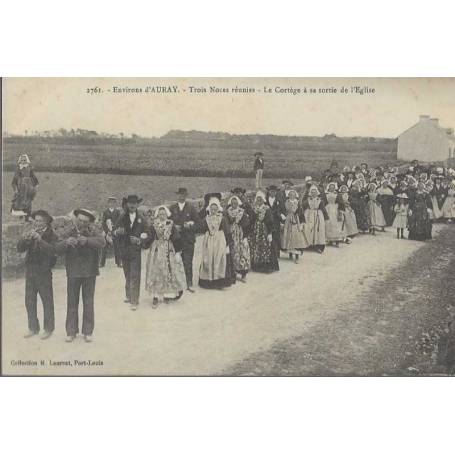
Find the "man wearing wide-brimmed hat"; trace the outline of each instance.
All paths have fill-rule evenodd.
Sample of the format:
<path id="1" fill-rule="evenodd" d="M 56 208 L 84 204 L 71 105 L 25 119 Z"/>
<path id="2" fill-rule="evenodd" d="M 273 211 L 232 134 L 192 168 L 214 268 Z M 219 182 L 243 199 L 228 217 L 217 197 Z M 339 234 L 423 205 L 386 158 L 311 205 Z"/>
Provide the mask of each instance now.
<path id="1" fill-rule="evenodd" d="M 72 211 L 75 218 L 74 225 L 69 229 L 56 245 L 56 251 L 60 254 L 64 254 L 67 278 L 67 315 L 66 324 L 67 342 L 73 342 L 79 332 L 79 320 L 78 311 L 80 294 L 82 289 L 83 313 L 82 334 L 86 342 L 91 342 L 94 328 L 94 298 L 96 282 L 96 278 L 99 274 L 99 255 L 105 244 L 105 240 L 101 230 L 94 225 L 95 215 L 87 209 L 79 208 Z"/>
<path id="2" fill-rule="evenodd" d="M 199 220 L 198 213 L 195 207 L 185 199 L 187 199 L 188 192 L 186 188 L 179 188 L 177 192 L 177 197 L 178 201 L 170 207 L 171 217 L 180 235 L 182 246 L 182 257 L 186 278 L 188 291 L 193 292 L 193 266 L 194 248 L 196 239 L 195 234 L 195 229 L 196 225 Z"/>
<path id="3" fill-rule="evenodd" d="M 112 247 L 113 249 L 115 262 L 118 267 L 121 267 L 121 261 L 118 243 L 117 239 L 113 235 L 113 228 L 117 223 L 123 212 L 117 207 L 117 198 L 113 196 L 110 196 L 107 201 L 108 207 L 102 214 L 102 226 L 105 234 L 106 242 L 106 247 L 102 251 L 100 262 L 100 267 L 104 267 L 106 263 L 106 260 L 108 249 Z"/>
<path id="4" fill-rule="evenodd" d="M 44 317 L 43 326 L 44 332 L 40 339 L 46 339 L 51 336 L 55 328 L 54 315 L 54 306 L 52 276 L 52 268 L 55 264 L 55 245 L 58 239 L 51 226 L 53 219 L 45 210 L 38 210 L 32 213 L 33 224 L 31 230 L 26 230 L 17 245 L 18 252 L 26 252 L 25 263 L 26 270 L 25 277 L 25 303 L 28 319 L 28 331 L 24 337 L 29 338 L 38 334 L 40 330 L 40 326 L 37 314 L 37 295 L 39 294 L 42 300 Z"/>
<path id="5" fill-rule="evenodd" d="M 264 162 L 263 153 L 261 152 L 257 152 L 254 154 L 255 160 L 253 170 L 254 170 L 256 178 L 256 189 L 258 189 L 262 187 L 262 181 L 264 166 Z"/>
<path id="6" fill-rule="evenodd" d="M 138 204 L 143 201 L 138 196 L 134 195 L 128 195 L 125 201 L 125 212 L 119 219 L 113 231 L 115 237 L 118 241 L 120 253 L 125 279 L 125 303 L 129 303 L 131 310 L 137 310 L 139 302 L 140 293 L 141 271 L 141 251 L 150 245 L 148 232 L 149 228 L 149 224 L 146 218 L 138 212 Z"/>

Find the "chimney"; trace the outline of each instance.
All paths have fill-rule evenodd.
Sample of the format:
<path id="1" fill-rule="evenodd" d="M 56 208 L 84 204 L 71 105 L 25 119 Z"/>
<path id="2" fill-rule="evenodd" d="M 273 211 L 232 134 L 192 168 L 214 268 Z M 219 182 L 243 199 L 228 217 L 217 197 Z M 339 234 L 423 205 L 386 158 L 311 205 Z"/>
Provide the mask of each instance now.
<path id="1" fill-rule="evenodd" d="M 439 119 L 437 118 L 431 118 L 430 121 L 434 126 L 439 126 Z"/>
<path id="2" fill-rule="evenodd" d="M 419 121 L 422 122 L 428 121 L 430 120 L 430 116 L 428 115 L 420 115 L 419 117 Z"/>

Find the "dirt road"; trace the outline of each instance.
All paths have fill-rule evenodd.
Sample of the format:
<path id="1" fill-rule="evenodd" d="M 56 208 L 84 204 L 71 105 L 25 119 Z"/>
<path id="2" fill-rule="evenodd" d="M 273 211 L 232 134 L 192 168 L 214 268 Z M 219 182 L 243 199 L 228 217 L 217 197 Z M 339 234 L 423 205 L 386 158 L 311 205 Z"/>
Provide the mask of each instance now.
<path id="1" fill-rule="evenodd" d="M 343 245 L 339 248 L 327 248 L 325 254 L 307 253 L 298 266 L 283 258 L 280 263 L 281 272 L 267 276 L 251 273 L 246 284 L 239 283 L 224 291 L 197 290 L 195 294 L 187 294 L 178 302 L 152 309 L 150 299 L 143 291 L 139 310 L 133 313 L 123 301 L 123 271 L 108 264 L 97 281 L 95 304 L 95 324 L 94 343 L 88 344 L 79 338 L 72 344 L 65 344 L 66 282 L 64 269 L 54 271 L 54 287 L 56 306 L 56 331 L 49 340 L 43 341 L 36 337 L 25 340 L 22 336 L 26 329 L 23 280 L 3 282 L 3 349 L 3 372 L 7 374 L 90 375 L 202 375 L 225 374 L 291 374 L 297 372 L 278 365 L 278 369 L 264 366 L 267 362 L 259 362 L 259 356 L 297 337 L 310 336 L 317 330 L 319 336 L 335 339 L 340 325 L 346 325 L 360 307 L 375 313 L 382 300 L 370 301 L 377 288 L 394 274 L 417 252 L 431 244 L 396 239 L 392 229 L 376 236 L 360 236 L 350 245 Z M 330 366 L 317 368 L 302 369 L 299 374 L 330 374 Z M 439 233 L 449 231 L 454 236 L 454 226 L 436 226 L 434 245 L 439 242 Z M 377 342 L 373 339 L 358 347 L 366 352 Z M 33 361 L 37 365 L 17 365 L 17 361 Z M 340 374 L 353 374 L 352 370 L 346 367 Z M 340 352 L 340 362 L 350 353 Z M 80 365 L 84 361 L 92 360 L 94 365 Z M 377 363 L 378 369 L 373 373 L 381 373 L 381 364 Z M 195 256 L 195 269 L 198 264 L 198 255 Z M 418 286 L 412 280 L 408 286 Z M 373 332 L 381 328 L 371 327 Z M 338 349 L 345 349 L 341 344 Z"/>

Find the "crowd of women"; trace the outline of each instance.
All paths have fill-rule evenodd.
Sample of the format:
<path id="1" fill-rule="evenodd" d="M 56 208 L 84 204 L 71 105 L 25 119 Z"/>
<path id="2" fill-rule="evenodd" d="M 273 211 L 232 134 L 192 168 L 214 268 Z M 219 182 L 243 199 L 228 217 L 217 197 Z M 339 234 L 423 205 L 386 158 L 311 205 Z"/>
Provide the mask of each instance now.
<path id="1" fill-rule="evenodd" d="M 406 238 L 425 241 L 432 238 L 432 227 L 435 222 L 453 222 L 455 218 L 455 170 L 434 166 L 424 167 L 413 161 L 411 166 L 402 169 L 387 166 L 370 169 L 366 163 L 341 171 L 327 170 L 319 181 L 306 177 L 303 186 L 284 179 L 281 189 L 273 184 L 248 195 L 244 188 L 234 188 L 228 198 L 222 198 L 221 192 L 205 194 L 203 208 L 198 212 L 187 199 L 187 189 L 178 189 L 178 201 L 169 208 L 163 205 L 156 208 L 149 217 L 138 210 L 141 199 L 135 194 L 123 199 L 122 210 L 115 208 L 115 198 L 110 198 L 112 205 L 103 213 L 104 238 L 88 226 L 94 223 L 95 215 L 87 209 L 75 209 L 75 226 L 68 230 L 68 235 L 52 240 L 43 240 L 46 233 L 53 239 L 50 224 L 53 218 L 41 209 L 30 216 L 42 224 L 21 238 L 21 251 L 28 251 L 29 267 L 34 264 L 33 273 L 28 274 L 26 280 L 30 336 L 36 333 L 36 297 L 41 281 L 32 289 L 30 285 L 42 268 L 40 252 L 47 255 L 64 254 L 68 278 L 68 312 L 67 323 L 68 341 L 73 341 L 78 330 L 77 308 L 80 286 L 83 288 L 85 335 L 89 341 L 93 327 L 93 296 L 100 255 L 103 263 L 106 245 L 113 244 L 117 266 L 123 267 L 125 278 L 125 300 L 134 311 L 138 308 L 141 276 L 141 250 L 148 249 L 145 288 L 153 297 L 153 306 L 180 298 L 185 290 L 192 292 L 194 243 L 196 235 L 202 235 L 201 258 L 199 270 L 199 287 L 209 289 L 223 289 L 239 281 L 246 282 L 248 272 L 270 273 L 278 271 L 281 253 L 297 264 L 305 251 L 312 250 L 322 255 L 327 247 L 351 243 L 358 234 L 376 235 L 389 227 L 394 227 L 398 239 Z M 16 201 L 29 192 L 33 177 L 26 159 L 22 158 L 13 183 L 18 190 Z M 51 261 L 46 258 L 49 289 L 48 295 L 52 295 Z"/>
<path id="2" fill-rule="evenodd" d="M 204 235 L 202 257 L 200 285 L 204 287 L 223 287 L 233 283 L 238 276 L 243 282 L 249 270 L 268 273 L 279 270 L 280 253 L 284 251 L 296 264 L 304 251 L 312 249 L 322 254 L 327 246 L 339 247 L 343 243 L 349 244 L 358 233 L 375 235 L 389 227 L 395 228 L 397 239 L 404 239 L 406 229 L 410 240 L 427 240 L 432 238 L 432 227 L 434 222 L 452 222 L 455 218 L 455 173 L 452 169 L 437 167 L 423 167 L 416 163 L 401 171 L 397 168 L 383 167 L 371 169 L 365 164 L 351 168 L 345 167 L 342 172 L 326 171 L 319 183 L 306 176 L 304 185 L 299 192 L 289 180 L 283 180 L 281 190 L 273 185 L 256 192 L 252 201 L 247 200 L 245 189 L 235 187 L 225 209 L 220 204 L 221 195 L 214 193 L 206 195 L 204 208 L 199 216 L 204 220 L 201 231 Z"/>

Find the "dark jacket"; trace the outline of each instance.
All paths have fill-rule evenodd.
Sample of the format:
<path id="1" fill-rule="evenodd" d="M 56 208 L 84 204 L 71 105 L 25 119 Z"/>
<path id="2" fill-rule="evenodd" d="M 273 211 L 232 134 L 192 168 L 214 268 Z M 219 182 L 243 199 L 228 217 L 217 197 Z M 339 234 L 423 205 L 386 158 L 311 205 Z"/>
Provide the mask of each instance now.
<path id="1" fill-rule="evenodd" d="M 93 277 L 99 275 L 99 251 L 104 248 L 106 243 L 103 235 L 99 229 L 92 225 L 84 235 L 87 239 L 86 245 L 78 245 L 73 247 L 66 244 L 66 240 L 71 237 L 78 239 L 81 235 L 75 226 L 69 229 L 56 244 L 56 253 L 65 255 L 65 264 L 67 277 L 72 278 L 84 278 Z"/>
<path id="2" fill-rule="evenodd" d="M 269 199 L 269 195 L 267 193 L 266 200 L 266 204 L 271 210 L 270 209 L 271 218 L 273 222 L 274 226 L 274 231 L 279 232 L 280 232 L 280 224 L 285 222 L 284 221 L 281 216 L 281 215 L 285 215 L 285 208 L 278 198 L 278 194 L 275 198 L 273 205 L 270 205 Z"/>
<path id="3" fill-rule="evenodd" d="M 180 238 L 183 244 L 195 244 L 195 236 L 196 226 L 199 221 L 199 216 L 196 209 L 193 205 L 186 201 L 182 211 L 180 209 L 178 203 L 173 204 L 170 208 L 171 218 L 180 234 Z M 192 227 L 184 228 L 183 225 L 184 222 L 190 222 L 191 220 L 194 224 Z"/>
<path id="4" fill-rule="evenodd" d="M 264 169 L 264 159 L 262 158 L 257 157 L 255 160 L 253 169 L 255 173 L 258 169 Z"/>
<path id="5" fill-rule="evenodd" d="M 20 239 L 17 244 L 17 250 L 20 252 L 26 252 L 25 263 L 28 271 L 32 270 L 39 273 L 48 273 L 56 263 L 56 255 L 55 246 L 58 240 L 57 236 L 51 227 L 49 225 L 39 240 Z"/>
<path id="6" fill-rule="evenodd" d="M 122 210 L 116 208 L 112 211 L 109 209 L 107 209 L 103 212 L 102 217 L 102 227 L 106 235 L 109 231 L 107 224 L 107 221 L 110 219 L 114 227 L 117 223 L 123 212 Z"/>
<path id="7" fill-rule="evenodd" d="M 114 227 L 114 235 L 118 242 L 120 254 L 122 258 L 127 258 L 141 254 L 141 250 L 149 247 L 151 243 L 149 233 L 150 227 L 148 221 L 141 213 L 137 212 L 136 217 L 133 224 L 131 225 L 129 213 L 127 212 L 121 215 L 117 223 Z M 132 244 L 129 236 L 133 236 L 141 239 L 140 245 Z M 115 232 L 118 228 L 123 228 L 126 232 L 123 234 L 118 234 Z M 147 238 L 141 238 L 141 234 L 145 234 L 147 234 Z"/>

